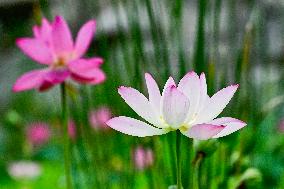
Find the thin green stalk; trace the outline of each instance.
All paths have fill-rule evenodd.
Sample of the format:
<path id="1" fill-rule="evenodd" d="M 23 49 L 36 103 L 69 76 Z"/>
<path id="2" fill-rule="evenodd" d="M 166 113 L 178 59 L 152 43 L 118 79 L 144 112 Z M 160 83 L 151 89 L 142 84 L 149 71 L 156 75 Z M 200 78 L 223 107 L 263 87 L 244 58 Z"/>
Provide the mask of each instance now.
<path id="1" fill-rule="evenodd" d="M 176 133 L 176 167 L 177 183 L 177 189 L 182 189 L 182 185 L 181 172 L 181 134 L 179 130 L 177 130 Z"/>
<path id="2" fill-rule="evenodd" d="M 72 189 L 71 174 L 71 169 L 70 150 L 70 144 L 68 132 L 68 118 L 67 105 L 67 101 L 66 86 L 64 82 L 61 85 L 61 94 L 62 112 L 62 119 L 64 130 L 64 159 L 66 179 L 66 188 L 68 189 Z"/>
<path id="3" fill-rule="evenodd" d="M 194 166 L 193 179 L 193 188 L 195 189 L 199 189 L 200 187 L 200 173 L 201 163 L 203 158 L 203 154 L 202 153 L 198 153 L 196 158 L 194 162 Z"/>

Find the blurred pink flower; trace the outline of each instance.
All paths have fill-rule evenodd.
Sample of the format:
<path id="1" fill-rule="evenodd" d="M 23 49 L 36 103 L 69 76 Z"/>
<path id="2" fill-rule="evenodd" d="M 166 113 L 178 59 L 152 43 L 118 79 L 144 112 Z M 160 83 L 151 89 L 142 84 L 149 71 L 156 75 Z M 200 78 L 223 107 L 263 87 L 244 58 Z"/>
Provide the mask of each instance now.
<path id="1" fill-rule="evenodd" d="M 171 76 L 167 81 L 161 94 L 158 85 L 151 75 L 147 73 L 145 75 L 146 84 L 148 89 L 149 99 L 134 88 L 121 86 L 118 91 L 121 96 L 130 107 L 141 117 L 148 122 L 145 122 L 135 119 L 129 117 L 121 116 L 110 119 L 107 123 L 111 128 L 126 134 L 134 136 L 142 137 L 165 134 L 171 131 L 179 130 L 184 135 L 190 138 L 201 140 L 206 140 L 212 138 L 219 138 L 230 134 L 242 128 L 247 125 L 243 121 L 229 117 L 225 117 L 217 118 L 217 117 L 227 105 L 237 90 L 238 85 L 231 85 L 217 92 L 211 98 L 207 93 L 207 85 L 205 75 L 203 72 L 200 76 L 193 71 L 188 73 L 176 84 L 173 78 Z"/>
<path id="2" fill-rule="evenodd" d="M 89 121 L 91 126 L 95 129 L 109 129 L 109 128 L 106 124 L 106 123 L 112 116 L 111 110 L 107 107 L 103 106 L 104 107 L 101 107 L 96 110 L 91 110 L 89 114 Z"/>
<path id="3" fill-rule="evenodd" d="M 27 131 L 27 138 L 30 143 L 34 145 L 41 145 L 45 143 L 50 139 L 51 133 L 48 125 L 45 123 L 37 122 L 39 123 L 33 123 L 28 126 Z"/>
<path id="4" fill-rule="evenodd" d="M 61 83 L 70 77 L 74 80 L 81 83 L 98 84 L 105 80 L 105 76 L 100 67 L 103 62 L 103 59 L 98 57 L 86 58 L 81 58 L 86 52 L 90 44 L 95 31 L 96 21 L 92 20 L 83 25 L 78 34 L 74 44 L 71 33 L 67 24 L 63 17 L 57 15 L 52 23 L 44 18 L 41 26 L 34 26 L 33 29 L 34 37 L 32 38 L 26 37 L 17 39 L 16 42 L 17 46 L 28 56 L 40 64 L 47 65 L 48 68 L 30 71 L 19 77 L 13 87 L 13 92 L 18 92 L 26 90 L 35 89 L 42 91 L 50 88 L 57 84 Z"/>
<path id="5" fill-rule="evenodd" d="M 149 148 L 146 148 L 146 149 L 141 146 L 138 146 L 134 151 L 134 159 L 135 167 L 139 170 L 143 170 L 153 165 L 154 161 L 153 151 Z"/>
<path id="6" fill-rule="evenodd" d="M 74 121 L 73 120 L 69 120 L 68 123 L 68 134 L 70 138 L 74 140 L 76 137 L 76 126 Z"/>
<path id="7" fill-rule="evenodd" d="M 282 133 L 284 133 L 284 119 L 282 119 L 279 123 L 278 127 L 278 131 Z"/>

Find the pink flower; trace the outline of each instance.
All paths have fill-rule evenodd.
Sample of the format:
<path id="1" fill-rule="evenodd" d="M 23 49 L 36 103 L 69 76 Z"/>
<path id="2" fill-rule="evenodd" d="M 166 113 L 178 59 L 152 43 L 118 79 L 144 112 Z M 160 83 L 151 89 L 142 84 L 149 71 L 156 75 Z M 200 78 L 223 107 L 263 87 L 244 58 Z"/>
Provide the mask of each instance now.
<path id="1" fill-rule="evenodd" d="M 40 122 L 38 123 L 34 123 L 29 126 L 28 125 L 27 132 L 27 138 L 30 143 L 34 145 L 41 145 L 47 142 L 50 138 L 51 133 L 48 125 L 44 123 L 40 123 Z"/>
<path id="2" fill-rule="evenodd" d="M 76 126 L 74 121 L 73 120 L 69 120 L 68 123 L 68 134 L 70 138 L 74 140 L 76 137 Z"/>
<path id="3" fill-rule="evenodd" d="M 48 67 L 44 69 L 33 70 L 19 77 L 13 87 L 13 92 L 18 92 L 26 90 L 35 89 L 42 91 L 50 88 L 57 84 L 59 84 L 69 78 L 81 83 L 98 84 L 105 80 L 105 76 L 100 67 L 103 62 L 103 59 L 97 57 L 89 58 L 81 58 L 86 52 L 90 44 L 95 31 L 96 21 L 92 20 L 86 23 L 80 30 L 74 44 L 71 33 L 65 20 L 60 16 L 56 16 L 52 24 L 46 19 L 42 19 L 42 25 L 33 27 L 34 38 L 30 38 L 26 37 L 17 39 L 16 44 L 25 54 L 40 64 L 47 65 Z"/>
<path id="4" fill-rule="evenodd" d="M 282 133 L 284 133 L 284 119 L 282 119 L 279 123 L 278 127 L 278 131 Z"/>
<path id="5" fill-rule="evenodd" d="M 111 110 L 107 107 L 100 107 L 100 108 L 96 110 L 92 110 L 89 114 L 89 121 L 91 126 L 95 129 L 106 129 L 110 128 L 106 125 L 106 122 L 110 119 L 112 115 Z"/>
<path id="6" fill-rule="evenodd" d="M 135 167 L 139 170 L 144 170 L 144 169 L 149 167 L 153 165 L 154 161 L 153 151 L 149 148 L 146 148 L 146 149 L 141 146 L 138 146 L 134 151 L 134 159 Z"/>
<path id="7" fill-rule="evenodd" d="M 174 130 L 180 130 L 182 134 L 188 137 L 203 140 L 222 137 L 230 134 L 246 126 L 246 123 L 234 118 L 228 117 L 215 118 L 221 113 L 235 93 L 239 85 L 231 85 L 219 91 L 211 97 L 208 96 L 205 74 L 203 73 L 199 76 L 194 72 L 190 72 L 184 76 L 177 85 L 171 76 L 165 85 L 161 96 L 161 94 L 157 84 L 150 74 L 145 74 L 145 77 L 149 95 L 149 101 L 145 96 L 135 89 L 128 87 L 121 87 L 117 90 L 121 96 L 130 107 L 141 117 L 147 121 L 147 123 L 139 120 L 123 116 L 112 118 L 106 124 L 116 130 L 129 135 L 143 137 L 157 135 L 161 135 Z"/>

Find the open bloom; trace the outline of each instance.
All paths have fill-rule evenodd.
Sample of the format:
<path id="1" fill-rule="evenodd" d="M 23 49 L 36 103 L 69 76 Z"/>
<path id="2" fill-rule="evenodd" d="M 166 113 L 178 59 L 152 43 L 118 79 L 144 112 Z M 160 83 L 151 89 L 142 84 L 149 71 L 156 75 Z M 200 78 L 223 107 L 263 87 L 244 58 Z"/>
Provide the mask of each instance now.
<path id="1" fill-rule="evenodd" d="M 106 123 L 112 128 L 123 133 L 134 136 L 142 137 L 165 134 L 170 131 L 176 130 L 180 130 L 182 134 L 188 137 L 203 140 L 222 137 L 232 133 L 247 125 L 245 123 L 235 118 L 227 117 L 215 118 L 221 113 L 235 93 L 239 85 L 231 85 L 219 91 L 211 97 L 208 96 L 205 74 L 203 73 L 199 76 L 193 71 L 184 76 L 177 85 L 171 76 L 165 85 L 161 96 L 161 94 L 157 84 L 150 74 L 146 73 L 145 76 L 149 97 L 149 101 L 145 96 L 135 89 L 128 87 L 121 87 L 117 90 L 121 96 L 130 107 L 140 116 L 148 122 L 148 123 L 135 119 L 123 116 L 112 118 Z"/>
<path id="2" fill-rule="evenodd" d="M 92 20 L 83 25 L 78 34 L 74 44 L 71 33 L 65 20 L 60 16 L 56 16 L 54 21 L 51 23 L 45 19 L 42 20 L 42 25 L 33 27 L 34 38 L 30 38 L 26 37 L 17 39 L 16 44 L 25 54 L 40 64 L 47 65 L 47 68 L 35 70 L 26 73 L 19 78 L 17 80 L 13 87 L 13 92 L 18 92 L 31 89 L 37 89 L 41 91 L 48 89 L 53 86 L 61 83 L 70 77 L 74 80 L 81 83 L 96 84 L 100 83 L 105 80 L 105 76 L 99 66 L 104 62 L 101 58 L 96 57 L 90 58 L 81 58 L 86 52 L 90 44 L 95 31 L 96 21 Z"/>

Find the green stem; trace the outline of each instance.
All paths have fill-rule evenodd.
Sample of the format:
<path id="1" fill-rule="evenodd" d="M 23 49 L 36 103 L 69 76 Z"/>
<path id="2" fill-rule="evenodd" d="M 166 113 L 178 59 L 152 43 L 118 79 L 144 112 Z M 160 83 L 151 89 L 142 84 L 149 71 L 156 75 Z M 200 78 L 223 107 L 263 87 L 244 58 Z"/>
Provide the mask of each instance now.
<path id="1" fill-rule="evenodd" d="M 70 152 L 70 147 L 68 131 L 68 119 L 67 106 L 67 102 L 66 87 L 65 83 L 62 83 L 61 86 L 61 94 L 62 112 L 62 119 L 64 130 L 64 158 L 66 179 L 66 185 L 67 189 L 72 189 L 71 174 L 71 167 Z"/>
<path id="2" fill-rule="evenodd" d="M 181 157 L 180 159 L 181 155 L 181 134 L 179 130 L 177 130 L 176 133 L 176 167 L 177 183 L 177 189 L 182 189 L 182 185 L 181 172 Z"/>
<path id="3" fill-rule="evenodd" d="M 199 189 L 200 187 L 200 176 L 199 178 L 201 163 L 203 158 L 203 154 L 202 153 L 198 153 L 196 159 L 194 161 L 194 166 L 193 181 L 193 188 L 195 189 Z"/>

